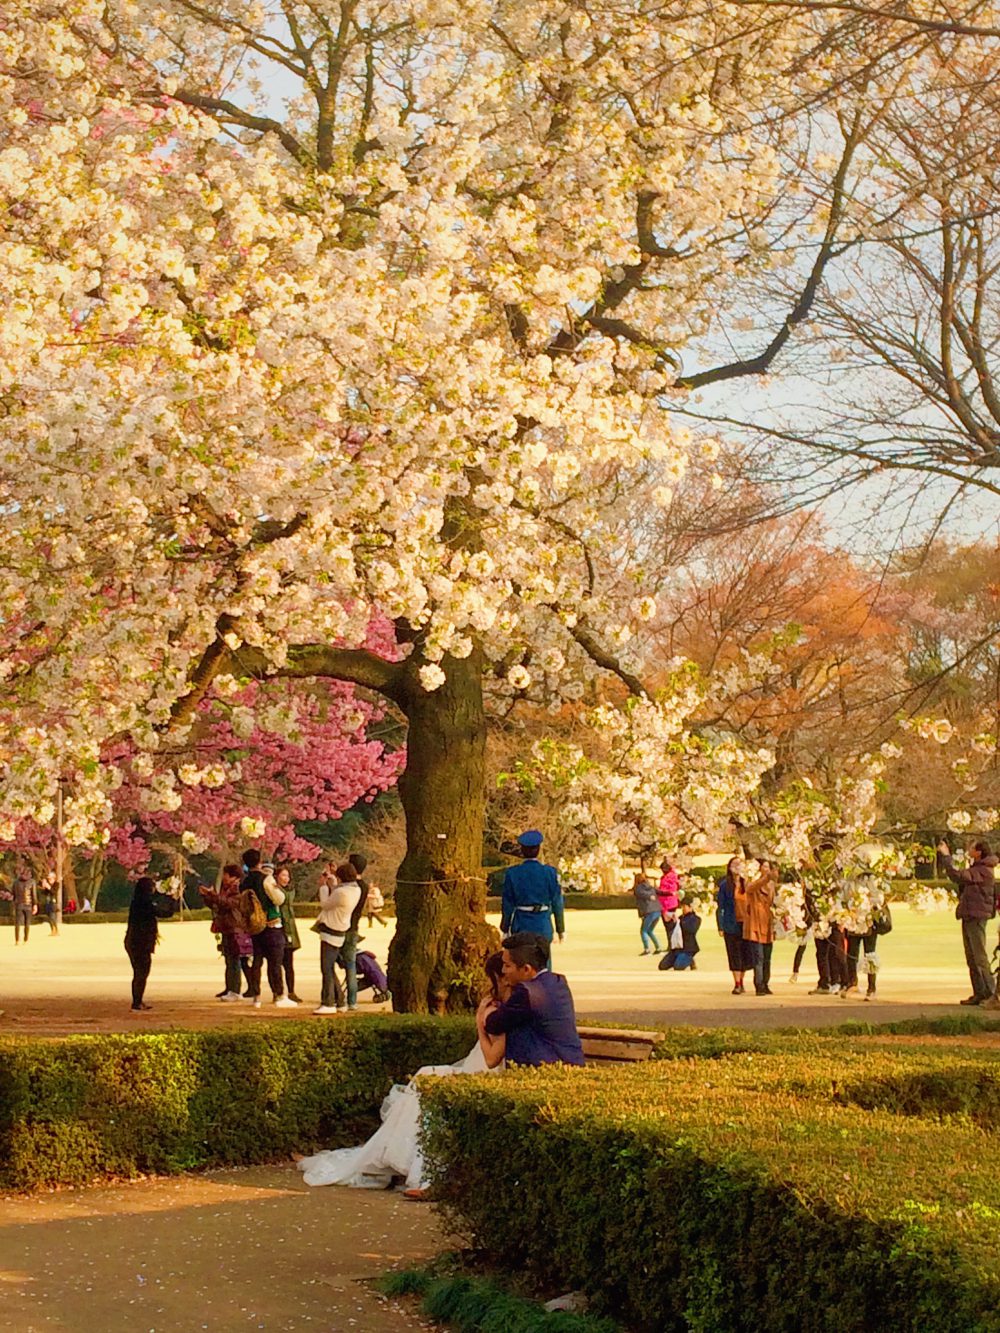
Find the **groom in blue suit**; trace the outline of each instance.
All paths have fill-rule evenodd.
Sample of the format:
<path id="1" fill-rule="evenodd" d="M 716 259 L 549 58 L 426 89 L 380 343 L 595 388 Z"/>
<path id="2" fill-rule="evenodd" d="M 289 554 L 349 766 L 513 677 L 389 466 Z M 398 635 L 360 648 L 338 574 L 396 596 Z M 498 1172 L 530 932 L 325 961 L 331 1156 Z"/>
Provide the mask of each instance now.
<path id="1" fill-rule="evenodd" d="M 485 1029 L 492 1036 L 506 1035 L 506 1059 L 509 1064 L 535 1066 L 552 1063 L 583 1065 L 585 1061 L 581 1042 L 577 1030 L 573 1000 L 565 977 L 549 971 L 549 943 L 542 936 L 521 931 L 503 940 L 503 977 L 512 988 L 510 997 L 485 1016 Z"/>

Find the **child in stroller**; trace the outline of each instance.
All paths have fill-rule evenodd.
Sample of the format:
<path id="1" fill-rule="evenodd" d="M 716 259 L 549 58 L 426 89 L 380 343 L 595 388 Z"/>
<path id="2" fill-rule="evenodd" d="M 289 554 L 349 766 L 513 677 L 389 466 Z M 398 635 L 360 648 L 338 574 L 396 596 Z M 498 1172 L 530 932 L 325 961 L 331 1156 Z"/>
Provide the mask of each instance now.
<path id="1" fill-rule="evenodd" d="M 373 988 L 372 1003 L 384 1003 L 391 998 L 387 978 L 374 955 L 369 951 L 359 951 L 356 956 L 357 986 L 359 992 L 369 988 Z"/>

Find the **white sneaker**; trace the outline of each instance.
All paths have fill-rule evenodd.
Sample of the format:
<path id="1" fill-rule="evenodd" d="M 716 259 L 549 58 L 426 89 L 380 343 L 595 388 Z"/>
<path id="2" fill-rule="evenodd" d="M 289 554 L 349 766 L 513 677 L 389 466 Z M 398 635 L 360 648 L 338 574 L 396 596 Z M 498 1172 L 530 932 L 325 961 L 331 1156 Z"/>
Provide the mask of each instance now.
<path id="1" fill-rule="evenodd" d="M 788 979 L 789 984 L 796 984 L 798 981 L 798 973 L 792 973 Z"/>
<path id="2" fill-rule="evenodd" d="M 283 1008 L 293 1008 L 298 1007 L 297 1003 L 283 994 L 282 996 L 277 997 L 273 1000 L 274 1007 Z"/>
<path id="3" fill-rule="evenodd" d="M 316 1015 L 327 1015 L 336 1014 L 340 1012 L 337 1007 L 321 1005 L 312 1012 Z"/>
<path id="4" fill-rule="evenodd" d="M 227 992 L 220 996 L 219 998 L 221 1002 L 228 1003 L 240 1002 L 242 998 L 241 994 L 237 992 Z"/>
<path id="5" fill-rule="evenodd" d="M 258 996 L 254 996 L 251 1001 L 252 1007 L 255 1009 L 260 1009 L 262 1005 L 261 998 Z"/>
<path id="6" fill-rule="evenodd" d="M 839 994 L 841 990 L 840 984 L 831 984 L 829 991 L 830 994 Z"/>

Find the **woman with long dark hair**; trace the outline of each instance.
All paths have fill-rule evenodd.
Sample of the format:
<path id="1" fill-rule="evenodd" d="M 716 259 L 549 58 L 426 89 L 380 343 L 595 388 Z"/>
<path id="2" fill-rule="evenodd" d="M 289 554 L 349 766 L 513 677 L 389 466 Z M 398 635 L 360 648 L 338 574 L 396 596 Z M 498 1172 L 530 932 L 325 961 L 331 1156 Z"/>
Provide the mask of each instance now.
<path id="1" fill-rule="evenodd" d="M 158 941 L 158 921 L 173 915 L 177 904 L 176 899 L 156 892 L 153 877 L 143 876 L 136 881 L 129 910 L 128 922 L 124 945 L 133 970 L 131 1007 L 133 1011 L 149 1010 L 151 1006 L 142 1001 L 151 966 L 152 955 Z"/>
<path id="2" fill-rule="evenodd" d="M 718 881 L 716 896 L 718 929 L 724 940 L 728 963 L 734 982 L 732 993 L 739 996 L 745 993 L 744 979 L 746 971 L 753 966 L 749 953 L 748 942 L 744 939 L 743 920 L 745 884 L 744 862 L 737 856 L 729 860 L 724 877 Z"/>

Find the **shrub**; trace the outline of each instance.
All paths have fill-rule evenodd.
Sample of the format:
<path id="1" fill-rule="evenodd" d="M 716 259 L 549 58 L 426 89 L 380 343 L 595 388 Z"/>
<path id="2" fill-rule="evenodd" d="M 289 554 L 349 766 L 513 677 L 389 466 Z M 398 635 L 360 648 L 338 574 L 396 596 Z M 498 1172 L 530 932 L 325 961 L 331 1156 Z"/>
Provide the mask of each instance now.
<path id="1" fill-rule="evenodd" d="M 441 1080 L 426 1088 L 427 1150 L 447 1214 L 504 1268 L 589 1291 L 599 1307 L 640 1330 L 821 1332 L 833 1322 L 845 1333 L 881 1328 L 938 1333 L 996 1333 L 1000 1328 L 1000 1283 L 997 1274 L 1000 1192 L 992 1162 L 993 1138 L 960 1118 L 940 1125 L 955 1104 L 954 1088 L 969 1085 L 971 1065 L 932 1041 L 899 1047 L 886 1038 L 757 1035 L 758 1049 L 728 1055 L 716 1042 L 709 1061 L 692 1054 L 630 1067 L 519 1071 L 503 1078 Z M 1000 1051 L 984 1053 L 980 1077 L 991 1085 L 1000 1072 Z M 879 1087 L 867 1111 L 851 1103 L 853 1088 Z M 944 1103 L 927 1116 L 933 1086 L 943 1090 Z"/>
<path id="2" fill-rule="evenodd" d="M 546 1311 L 537 1303 L 508 1292 L 496 1281 L 459 1274 L 437 1275 L 430 1271 L 410 1269 L 388 1274 L 377 1285 L 388 1296 L 419 1296 L 424 1314 L 462 1333 L 617 1333 L 617 1323 L 585 1314 Z"/>
<path id="3" fill-rule="evenodd" d="M 251 1029 L 76 1037 L 53 1041 L 9 1040 L 0 1044 L 0 1188 L 23 1190 L 59 1184 L 81 1184 L 96 1178 L 177 1172 L 197 1167 L 259 1163 L 287 1156 L 291 1151 L 352 1142 L 369 1130 L 388 1088 L 424 1064 L 453 1062 L 467 1052 L 475 1034 L 469 1020 L 375 1016 L 340 1024 L 265 1025 Z"/>
<path id="4" fill-rule="evenodd" d="M 900 1114 L 941 1119 L 959 1118 L 993 1131 L 1000 1129 L 1000 1068 L 974 1064 L 960 1064 L 941 1068 L 921 1069 L 895 1074 L 886 1074 L 847 1085 L 837 1091 L 837 1101 L 869 1109 L 887 1109 Z"/>

